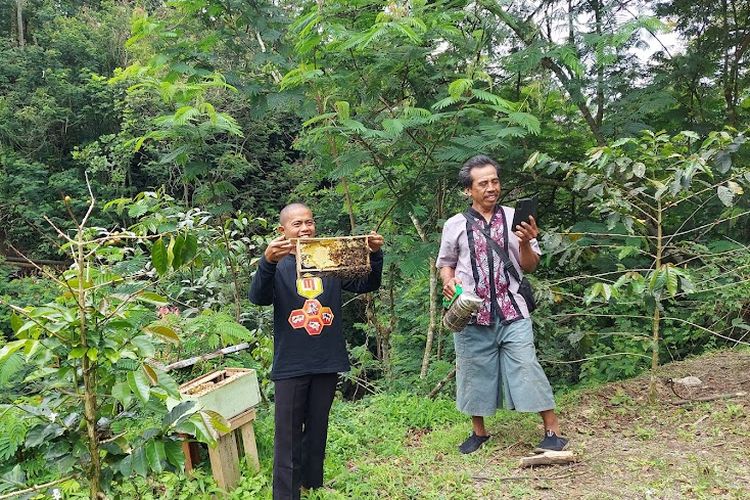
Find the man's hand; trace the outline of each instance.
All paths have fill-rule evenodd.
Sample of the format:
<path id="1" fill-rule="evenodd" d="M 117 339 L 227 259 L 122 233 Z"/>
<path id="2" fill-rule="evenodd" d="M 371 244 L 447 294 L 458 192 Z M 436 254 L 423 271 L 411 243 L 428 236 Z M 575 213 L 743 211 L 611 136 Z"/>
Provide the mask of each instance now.
<path id="1" fill-rule="evenodd" d="M 369 235 L 367 240 L 370 252 L 372 253 L 376 252 L 381 249 L 384 243 L 384 237 L 372 230 Z"/>
<path id="2" fill-rule="evenodd" d="M 529 222 L 523 222 L 519 225 L 514 228 L 514 234 L 518 237 L 520 244 L 526 244 L 537 237 L 539 232 L 536 222 L 533 216 L 529 216 Z"/>
<path id="3" fill-rule="evenodd" d="M 455 277 L 452 277 L 445 281 L 443 288 L 443 294 L 446 299 L 451 300 L 456 292 L 455 288 L 457 284 L 462 284 L 461 280 Z"/>
<path id="4" fill-rule="evenodd" d="M 290 253 L 294 247 L 292 241 L 288 240 L 282 235 L 270 242 L 265 250 L 264 255 L 266 260 L 271 263 L 277 263 L 284 257 Z"/>

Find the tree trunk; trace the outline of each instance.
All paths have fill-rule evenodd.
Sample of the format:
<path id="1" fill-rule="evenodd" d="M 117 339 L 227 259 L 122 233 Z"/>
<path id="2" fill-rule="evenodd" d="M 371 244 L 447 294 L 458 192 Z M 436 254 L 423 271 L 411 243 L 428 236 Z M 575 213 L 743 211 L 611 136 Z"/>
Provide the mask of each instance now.
<path id="1" fill-rule="evenodd" d="M 16 0 L 16 17 L 17 31 L 17 35 L 18 47 L 25 47 L 25 40 L 23 18 L 23 6 L 24 0 Z"/>
<path id="2" fill-rule="evenodd" d="M 84 355 L 82 359 L 82 372 L 84 387 L 84 419 L 86 423 L 88 440 L 88 448 L 91 462 L 88 476 L 90 493 L 90 499 L 95 500 L 99 498 L 101 490 L 101 465 L 99 453 L 99 443 L 96 429 L 97 415 L 96 380 L 92 363 L 88 356 Z M 87 280 L 87 272 L 86 259 L 84 252 L 83 227 L 79 227 L 77 238 L 77 251 L 78 285 L 77 296 L 79 308 L 79 330 L 81 347 L 87 348 L 88 344 L 86 315 L 87 299 L 87 290 L 83 287 Z"/>
<path id="3" fill-rule="evenodd" d="M 420 373 L 420 378 L 425 379 L 429 364 L 429 360 L 433 342 L 436 324 L 437 310 L 437 297 L 436 293 L 437 281 L 437 271 L 435 267 L 435 257 L 430 256 L 428 260 L 429 267 L 430 285 L 429 298 L 430 302 L 429 311 L 429 322 L 425 348 Z M 419 221 L 412 212 L 409 215 L 418 234 L 423 243 L 427 243 L 427 235 Z"/>
<path id="4" fill-rule="evenodd" d="M 604 67 L 601 61 L 597 61 L 596 100 L 597 109 L 596 110 L 595 122 L 598 129 L 600 129 L 603 121 L 604 107 Z M 602 21 L 601 2 L 598 0 L 593 0 L 592 6 L 594 8 L 596 32 L 600 38 L 602 34 Z"/>
<path id="5" fill-rule="evenodd" d="M 654 296 L 654 309 L 652 319 L 652 360 L 649 390 L 649 399 L 652 403 L 656 401 L 657 397 L 656 388 L 657 383 L 656 376 L 656 371 L 659 365 L 660 322 L 660 313 L 658 300 Z M 660 199 L 657 202 L 657 217 L 656 225 L 657 235 L 654 272 L 659 272 L 661 267 L 662 262 L 663 244 L 662 239 L 663 235 L 662 222 L 662 205 Z"/>
<path id="6" fill-rule="evenodd" d="M 566 73 L 561 65 L 548 57 L 543 57 L 541 61 L 542 67 L 551 70 L 557 77 L 561 84 L 581 113 L 597 143 L 604 146 L 606 142 L 594 116 L 588 107 L 586 98 L 581 91 L 579 85 Z M 540 30 L 539 26 L 516 19 L 494 0 L 480 0 L 480 4 L 490 12 L 500 18 L 516 35 L 525 45 L 529 46 L 533 44 Z"/>
<path id="7" fill-rule="evenodd" d="M 235 308 L 235 321 L 239 323 L 241 320 L 241 305 L 240 282 L 240 278 L 239 273 L 235 264 L 233 253 L 225 225 L 227 221 L 221 220 L 222 228 L 222 234 L 227 253 L 227 263 L 231 273 L 233 282 L 233 296 Z"/>
<path id="8" fill-rule="evenodd" d="M 732 44 L 726 42 L 723 48 L 722 81 L 723 92 L 726 108 L 726 118 L 728 123 L 734 127 L 737 123 L 737 118 L 735 100 L 731 78 L 731 74 L 730 53 L 733 49 Z M 722 21 L 722 25 L 724 36 L 729 37 L 729 26 L 727 0 L 722 0 L 721 5 Z"/>
<path id="9" fill-rule="evenodd" d="M 437 270 L 435 264 L 435 258 L 430 256 L 428 260 L 430 272 L 430 289 L 429 298 L 430 302 L 429 309 L 429 323 L 425 348 L 422 363 L 420 374 L 420 378 L 423 379 L 426 377 L 429 365 L 430 356 L 435 333 L 437 312 Z"/>

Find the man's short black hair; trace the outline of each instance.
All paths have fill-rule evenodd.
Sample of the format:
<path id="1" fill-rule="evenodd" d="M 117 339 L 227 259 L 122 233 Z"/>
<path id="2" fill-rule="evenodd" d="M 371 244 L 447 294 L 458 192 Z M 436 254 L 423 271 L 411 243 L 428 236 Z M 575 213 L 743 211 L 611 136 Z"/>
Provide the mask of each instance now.
<path id="1" fill-rule="evenodd" d="M 459 183 L 463 188 L 471 188 L 472 184 L 472 179 L 470 173 L 472 169 L 479 168 L 490 165 L 495 167 L 497 172 L 498 178 L 500 177 L 500 165 L 495 160 L 488 156 L 480 154 L 472 157 L 464 163 L 459 171 L 458 177 Z"/>

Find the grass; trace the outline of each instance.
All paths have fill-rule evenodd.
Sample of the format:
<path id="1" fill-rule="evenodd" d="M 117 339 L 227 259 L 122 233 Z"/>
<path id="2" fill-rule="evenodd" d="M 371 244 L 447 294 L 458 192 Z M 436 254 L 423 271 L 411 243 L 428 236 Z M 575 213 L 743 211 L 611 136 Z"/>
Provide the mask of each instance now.
<path id="1" fill-rule="evenodd" d="M 355 402 L 336 401 L 332 407 L 325 470 L 325 487 L 303 495 L 308 500 L 367 499 L 409 499 L 584 498 L 588 499 L 653 498 L 744 498 L 750 489 L 750 460 L 745 452 L 750 446 L 750 400 L 740 398 L 674 406 L 674 394 L 665 387 L 660 388 L 660 403 L 650 405 L 646 399 L 648 377 L 568 391 L 557 396 L 563 430 L 570 438 L 579 463 L 563 466 L 520 470 L 517 462 L 542 438 L 539 416 L 502 411 L 486 421 L 493 439 L 473 455 L 461 455 L 456 448 L 470 432 L 469 418 L 456 410 L 454 402 L 448 395 L 434 401 L 413 393 L 380 394 Z M 734 392 L 741 388 L 734 374 L 750 371 L 750 354 L 742 352 L 716 353 L 662 368 L 662 376 L 675 378 L 691 373 L 709 382 L 691 397 Z M 209 474 L 205 469 L 191 480 L 173 474 L 120 486 L 121 498 L 204 499 L 217 493 Z M 270 408 L 261 408 L 255 428 L 262 468 L 259 475 L 244 469 L 240 486 L 225 497 L 233 499 L 271 498 L 271 483 L 273 420 Z M 133 484 L 142 484 L 136 496 Z"/>

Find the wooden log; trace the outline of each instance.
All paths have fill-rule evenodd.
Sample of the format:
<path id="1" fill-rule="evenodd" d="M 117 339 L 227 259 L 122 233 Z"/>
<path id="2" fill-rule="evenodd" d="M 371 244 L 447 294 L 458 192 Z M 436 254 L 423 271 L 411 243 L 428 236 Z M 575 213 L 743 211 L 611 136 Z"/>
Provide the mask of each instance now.
<path id="1" fill-rule="evenodd" d="M 171 371 L 171 370 L 184 368 L 192 366 L 201 361 L 209 360 L 214 358 L 248 349 L 252 345 L 248 343 L 242 343 L 237 345 L 231 346 L 199 356 L 175 362 L 164 367 L 164 371 Z"/>
<path id="2" fill-rule="evenodd" d="M 548 451 L 541 454 L 521 458 L 520 465 L 522 467 L 528 467 L 540 465 L 565 465 L 576 461 L 573 451 Z"/>

